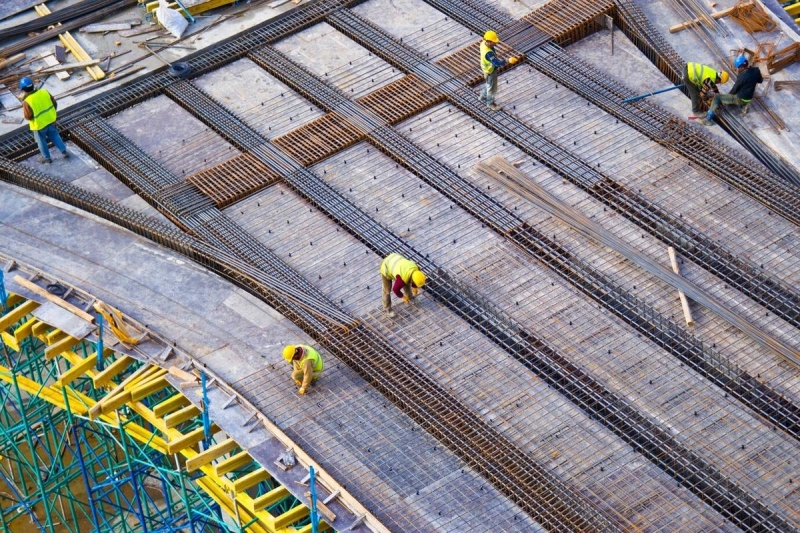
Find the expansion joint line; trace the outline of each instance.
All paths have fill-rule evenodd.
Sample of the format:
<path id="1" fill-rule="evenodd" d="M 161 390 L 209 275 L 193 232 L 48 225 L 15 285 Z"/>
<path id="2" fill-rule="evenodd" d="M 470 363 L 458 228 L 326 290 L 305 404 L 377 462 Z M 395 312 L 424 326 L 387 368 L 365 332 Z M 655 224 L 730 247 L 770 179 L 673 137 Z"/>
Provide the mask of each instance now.
<path id="1" fill-rule="evenodd" d="M 463 288 L 442 269 L 418 251 L 383 227 L 335 191 L 325 182 L 284 155 L 264 139 L 257 154 L 265 165 L 282 174 L 292 188 L 372 250 L 381 255 L 398 252 L 413 260 L 425 271 L 430 273 L 429 294 L 479 331 L 586 412 L 682 484 L 740 527 L 754 531 L 773 529 L 793 529 L 790 524 L 727 477 L 701 457 L 675 440 L 671 433 L 640 413 L 623 398 L 611 391 L 488 302 L 480 301 Z M 234 114 L 196 87 L 185 84 L 185 91 L 171 95 L 196 117 L 232 143 L 245 149 L 252 137 L 259 135 Z M 286 164 L 291 164 L 295 169 L 286 175 Z"/>

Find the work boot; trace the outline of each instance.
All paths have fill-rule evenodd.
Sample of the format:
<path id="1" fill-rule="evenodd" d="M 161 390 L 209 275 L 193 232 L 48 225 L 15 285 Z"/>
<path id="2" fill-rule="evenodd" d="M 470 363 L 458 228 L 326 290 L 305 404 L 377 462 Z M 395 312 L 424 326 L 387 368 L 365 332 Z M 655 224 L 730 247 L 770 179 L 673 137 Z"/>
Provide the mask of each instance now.
<path id="1" fill-rule="evenodd" d="M 707 121 L 712 121 L 715 115 L 714 112 L 715 111 L 709 110 L 705 118 L 706 118 Z"/>
<path id="2" fill-rule="evenodd" d="M 495 111 L 503 109 L 502 108 L 502 107 L 494 103 L 490 103 L 492 104 L 488 104 L 488 108 L 491 110 Z"/>
<path id="3" fill-rule="evenodd" d="M 389 318 L 395 318 L 396 314 L 394 311 L 390 310 L 386 310 L 386 316 Z"/>
<path id="4" fill-rule="evenodd" d="M 52 162 L 51 159 L 40 156 L 38 159 L 39 162 L 43 164 L 49 164 Z"/>
<path id="5" fill-rule="evenodd" d="M 66 159 L 66 158 L 70 158 L 71 154 L 68 151 L 64 150 L 66 151 L 62 152 L 62 156 Z"/>

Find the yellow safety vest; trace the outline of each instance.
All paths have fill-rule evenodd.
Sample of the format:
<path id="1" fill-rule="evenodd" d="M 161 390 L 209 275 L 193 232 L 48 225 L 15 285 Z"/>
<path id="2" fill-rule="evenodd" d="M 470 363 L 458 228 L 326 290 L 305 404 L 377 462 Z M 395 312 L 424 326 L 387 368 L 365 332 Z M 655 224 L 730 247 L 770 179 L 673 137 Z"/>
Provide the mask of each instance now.
<path id="1" fill-rule="evenodd" d="M 709 79 L 715 83 L 716 81 L 717 72 L 711 67 L 697 63 L 689 62 L 687 65 L 689 81 L 698 87 L 702 87 L 704 79 Z"/>
<path id="2" fill-rule="evenodd" d="M 381 273 L 386 279 L 394 280 L 398 274 L 405 284 L 409 284 L 413 273 L 419 269 L 417 265 L 413 262 L 396 253 L 391 253 L 383 261 L 381 265 Z"/>
<path id="3" fill-rule="evenodd" d="M 306 360 L 311 360 L 312 362 L 313 373 L 316 375 L 322 372 L 324 367 L 322 358 L 320 354 L 315 350 L 309 346 L 305 345 L 300 345 L 304 350 L 305 355 L 298 361 L 300 368 L 302 368 Z"/>
<path id="4" fill-rule="evenodd" d="M 33 113 L 33 119 L 29 121 L 30 129 L 35 131 L 40 130 L 55 122 L 57 117 L 57 113 L 50 94 L 45 89 L 40 89 L 33 92 L 23 100 L 30 106 Z"/>
<path id="5" fill-rule="evenodd" d="M 486 56 L 489 51 L 494 51 L 491 47 L 490 48 L 485 40 L 480 42 L 480 47 L 481 67 L 484 74 L 487 75 L 491 74 L 495 69 L 495 67 L 492 62 L 486 59 Z"/>

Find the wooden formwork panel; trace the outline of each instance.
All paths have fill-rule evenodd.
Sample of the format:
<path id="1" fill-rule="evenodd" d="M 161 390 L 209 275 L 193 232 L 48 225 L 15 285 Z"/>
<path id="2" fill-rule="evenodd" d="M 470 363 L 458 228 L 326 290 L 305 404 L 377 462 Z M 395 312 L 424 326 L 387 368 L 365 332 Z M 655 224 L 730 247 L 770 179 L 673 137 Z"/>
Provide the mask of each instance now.
<path id="1" fill-rule="evenodd" d="M 221 208 L 245 197 L 260 189 L 269 186 L 281 177 L 250 154 L 243 153 L 210 168 L 203 170 L 188 177 L 186 181 L 192 184 L 214 201 L 217 206 Z"/>
<path id="2" fill-rule="evenodd" d="M 315 163 L 355 143 L 363 137 L 363 133 L 359 131 L 337 112 L 333 112 L 319 118 L 282 136 L 276 138 L 273 142 L 286 153 L 305 166 Z"/>
<path id="3" fill-rule="evenodd" d="M 445 98 L 442 93 L 421 80 L 415 75 L 411 74 L 393 82 L 359 99 L 359 103 L 389 123 L 393 123 L 407 118 Z"/>
<path id="4" fill-rule="evenodd" d="M 558 43 L 563 45 L 571 43 L 583 38 L 598 29 L 599 25 L 594 21 L 597 17 L 606 14 L 611 14 L 614 8 L 614 0 L 554 0 L 522 18 L 549 35 Z"/>

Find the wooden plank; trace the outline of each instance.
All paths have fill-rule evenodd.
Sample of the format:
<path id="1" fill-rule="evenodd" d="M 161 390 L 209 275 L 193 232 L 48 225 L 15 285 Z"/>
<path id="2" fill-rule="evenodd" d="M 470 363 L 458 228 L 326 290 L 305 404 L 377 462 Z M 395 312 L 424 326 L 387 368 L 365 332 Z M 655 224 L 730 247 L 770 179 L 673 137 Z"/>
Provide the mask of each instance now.
<path id="1" fill-rule="evenodd" d="M 0 318 L 0 330 L 4 330 L 21 319 L 25 316 L 33 312 L 37 308 L 39 307 L 39 303 L 32 300 L 31 299 L 10 311 L 5 315 Z"/>
<path id="2" fill-rule="evenodd" d="M 271 478 L 270 473 L 266 470 L 261 468 L 233 481 L 234 490 L 237 492 L 241 492 L 257 485 L 258 484 Z"/>
<path id="3" fill-rule="evenodd" d="M 63 71 L 76 69 L 96 65 L 101 61 L 99 60 L 91 60 L 89 61 L 85 61 L 74 63 L 58 64 L 60 65 L 45 68 L 35 71 L 35 73 L 40 74 L 62 73 Z"/>
<path id="4" fill-rule="evenodd" d="M 93 315 L 89 314 L 70 303 L 50 293 L 45 289 L 28 280 L 16 275 L 13 280 L 21 286 L 29 290 L 51 302 L 75 314 L 81 318 L 93 324 L 95 318 Z"/>
<path id="5" fill-rule="evenodd" d="M 187 448 L 193 447 L 203 440 L 204 436 L 204 427 L 198 427 L 198 428 L 176 439 L 172 440 L 167 443 L 168 453 L 171 455 Z M 219 429 L 216 425 L 212 423 L 211 435 Z"/>
<path id="6" fill-rule="evenodd" d="M 127 356 L 122 356 L 102 371 L 95 375 L 93 379 L 95 387 L 100 387 L 105 385 L 114 377 L 126 369 L 131 364 L 136 360 L 134 358 Z"/>
<path id="7" fill-rule="evenodd" d="M 237 469 L 242 468 L 254 461 L 247 451 L 243 451 L 219 463 L 215 467 L 215 473 L 220 477 L 227 473 Z"/>
<path id="8" fill-rule="evenodd" d="M 188 472 L 194 471 L 212 462 L 218 458 L 230 452 L 239 446 L 237 442 L 231 438 L 229 438 L 217 444 L 216 444 L 192 458 L 186 461 L 186 467 Z"/>
<path id="9" fill-rule="evenodd" d="M 56 67 L 60 65 L 59 61 L 57 59 L 53 53 L 49 53 L 44 55 L 40 58 L 47 66 L 47 68 Z M 70 73 L 62 72 L 55 73 L 59 80 L 63 81 L 70 78 Z"/>
<path id="10" fill-rule="evenodd" d="M 681 303 L 684 316 L 687 326 L 693 326 L 694 322 L 691 313 L 686 296 L 682 291 L 678 290 L 678 292 Z M 677 261 L 674 247 L 668 246 L 668 253 L 673 271 L 675 274 L 680 275 L 680 270 Z"/>
<path id="11" fill-rule="evenodd" d="M 90 24 L 78 30 L 83 33 L 102 33 L 112 31 L 131 30 L 131 24 L 124 22 L 114 22 L 110 23 L 102 23 Z"/>
<path id="12" fill-rule="evenodd" d="M 178 393 L 156 405 L 153 409 L 153 411 L 156 417 L 163 418 L 170 413 L 188 405 L 192 402 L 188 399 L 184 394 Z"/>
<path id="13" fill-rule="evenodd" d="M 68 31 L 58 35 L 64 45 L 73 55 L 79 61 L 89 61 L 92 59 L 89 55 Z M 89 66 L 85 69 L 94 80 L 99 80 L 105 77 L 105 73 L 98 66 Z M 34 7 L 38 15 L 42 16 L 52 13 L 44 4 L 40 4 Z M 61 25 L 59 22 L 56 27 Z"/>
<path id="14" fill-rule="evenodd" d="M 56 385 L 62 387 L 68 386 L 73 381 L 95 367 L 97 362 L 97 359 L 95 355 L 90 355 L 79 362 L 78 364 L 74 365 L 68 370 L 61 374 L 56 382 Z"/>
<path id="15" fill-rule="evenodd" d="M 80 342 L 80 340 L 69 335 L 65 335 L 65 337 L 45 349 L 45 355 L 48 360 L 55 358 L 65 351 L 71 350 L 74 346 Z"/>
<path id="16" fill-rule="evenodd" d="M 174 428 L 183 423 L 197 416 L 201 413 L 200 409 L 193 405 L 188 405 L 180 409 L 169 415 L 164 418 L 166 428 Z"/>
<path id="17" fill-rule="evenodd" d="M 25 58 L 26 54 L 24 53 L 19 53 L 8 58 L 0 60 L 0 69 L 5 68 Z"/>
<path id="18" fill-rule="evenodd" d="M 740 5 L 718 11 L 710 14 L 711 18 L 718 19 L 726 17 L 736 10 L 741 8 L 745 8 L 753 5 L 752 1 Z M 696 25 L 702 24 L 700 19 L 695 19 L 693 20 L 674 25 L 669 28 L 669 33 L 675 33 Z"/>

